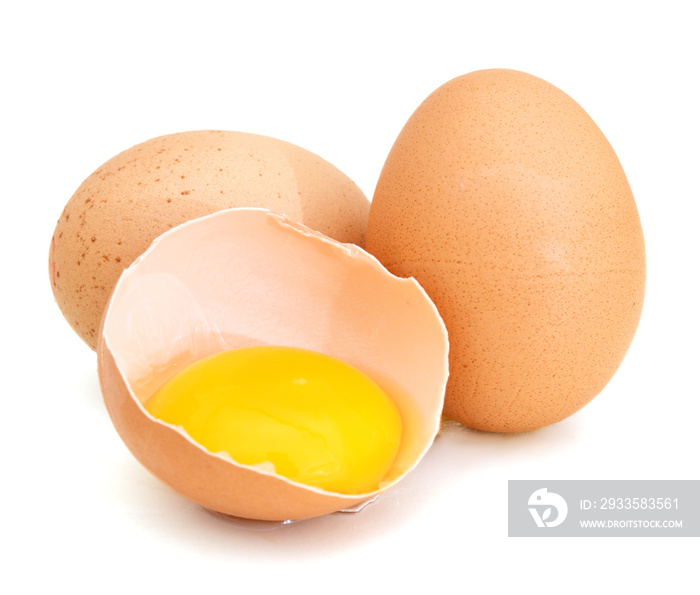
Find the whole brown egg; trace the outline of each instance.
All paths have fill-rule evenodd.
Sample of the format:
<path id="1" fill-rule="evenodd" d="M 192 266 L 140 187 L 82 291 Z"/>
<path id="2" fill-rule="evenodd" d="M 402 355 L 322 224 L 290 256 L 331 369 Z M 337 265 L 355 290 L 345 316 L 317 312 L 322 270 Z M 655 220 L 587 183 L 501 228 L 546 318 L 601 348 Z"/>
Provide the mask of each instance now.
<path id="1" fill-rule="evenodd" d="M 109 296 L 119 276 L 162 232 L 187 221 L 230 207 L 263 207 L 340 241 L 363 246 L 370 202 L 358 187 L 338 169 L 317 155 L 295 145 L 271 137 L 232 131 L 203 130 L 172 134 L 155 138 L 137 145 L 112 158 L 85 179 L 65 207 L 57 223 L 50 247 L 49 268 L 52 289 L 57 303 L 70 325 L 91 348 L 95 350 L 100 321 Z"/>
<path id="2" fill-rule="evenodd" d="M 516 432 L 536 429 L 560 421 L 583 407 L 603 389 L 620 365 L 640 321 L 645 285 L 645 248 L 639 216 L 627 178 L 612 147 L 587 113 L 564 92 L 535 76 L 512 70 L 497 69 L 474 72 L 454 79 L 433 92 L 411 116 L 393 146 L 382 171 L 371 206 L 366 246 L 393 274 L 415 277 L 431 296 L 446 323 L 450 340 L 450 370 L 444 415 L 473 428 L 499 432 Z"/>

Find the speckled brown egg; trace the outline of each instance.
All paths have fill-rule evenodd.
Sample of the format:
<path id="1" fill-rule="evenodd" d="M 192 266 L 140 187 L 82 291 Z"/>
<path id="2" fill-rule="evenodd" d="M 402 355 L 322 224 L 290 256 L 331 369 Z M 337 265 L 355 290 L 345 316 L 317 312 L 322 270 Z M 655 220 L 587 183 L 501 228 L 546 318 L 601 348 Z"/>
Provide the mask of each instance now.
<path id="1" fill-rule="evenodd" d="M 120 274 L 163 232 L 186 221 L 230 207 L 262 207 L 283 215 L 342 242 L 364 245 L 369 203 L 362 191 L 344 174 L 319 156 L 292 144 L 269 137 L 238 132 L 205 130 L 179 133 L 155 138 L 126 150 L 108 161 L 84 181 L 67 204 L 58 221 L 51 243 L 49 265 L 52 289 L 58 305 L 71 326 L 90 347 L 95 349 L 100 321 L 107 300 Z"/>
<path id="2" fill-rule="evenodd" d="M 386 160 L 372 201 L 366 247 L 394 274 L 415 277 L 432 297 L 445 321 L 450 339 L 450 370 L 444 415 L 473 428 L 501 432 L 528 431 L 560 421 L 580 409 L 599 393 L 615 373 L 629 347 L 641 316 L 645 284 L 645 251 L 641 225 L 632 192 L 616 154 L 596 124 L 578 104 L 561 90 L 534 76 L 511 70 L 484 70 L 458 77 L 433 92 L 408 120 Z"/>

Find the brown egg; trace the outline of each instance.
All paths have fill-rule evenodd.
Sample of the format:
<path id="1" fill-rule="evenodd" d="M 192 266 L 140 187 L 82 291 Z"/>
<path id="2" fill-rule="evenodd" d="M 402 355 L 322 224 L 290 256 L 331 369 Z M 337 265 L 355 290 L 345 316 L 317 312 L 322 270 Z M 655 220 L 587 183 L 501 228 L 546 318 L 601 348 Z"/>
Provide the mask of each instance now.
<path id="1" fill-rule="evenodd" d="M 392 276 L 377 260 L 357 246 L 340 243 L 278 215 L 259 209 L 229 209 L 188 222 L 161 235 L 121 276 L 107 305 L 98 346 L 98 366 L 103 397 L 114 425 L 131 452 L 152 473 L 187 498 L 215 511 L 246 518 L 277 521 L 313 517 L 357 505 L 391 488 L 418 464 L 438 433 L 448 371 L 447 331 L 434 305 L 416 281 Z M 208 451 L 181 428 L 151 416 L 143 405 L 156 390 L 186 366 L 212 354 L 236 348 L 262 345 L 298 347 L 333 356 L 367 374 L 391 396 L 402 417 L 402 439 L 396 459 L 376 491 L 360 494 L 343 494 L 297 483 L 265 467 L 239 464 L 226 454 Z"/>
<path id="2" fill-rule="evenodd" d="M 51 243 L 49 269 L 54 296 L 66 319 L 85 342 L 94 350 L 100 321 L 107 300 L 121 272 L 161 233 L 185 221 L 229 207 L 263 207 L 287 216 L 340 241 L 363 245 L 370 202 L 352 181 L 332 165 L 311 152 L 277 139 L 239 132 L 206 130 L 180 133 L 155 138 L 126 150 L 108 161 L 84 181 L 67 204 L 58 221 Z"/>
<path id="3" fill-rule="evenodd" d="M 558 88 L 534 76 L 511 70 L 484 70 L 458 77 L 433 92 L 408 120 L 386 160 L 372 201 L 366 248 L 396 275 L 416 277 L 435 302 L 445 321 L 451 339 L 450 373 L 444 415 L 473 428 L 501 432 L 529 431 L 561 420 L 580 409 L 602 390 L 618 368 L 632 340 L 641 314 L 645 283 L 645 251 L 641 225 L 632 192 L 616 154 L 598 127 L 578 104 Z"/>

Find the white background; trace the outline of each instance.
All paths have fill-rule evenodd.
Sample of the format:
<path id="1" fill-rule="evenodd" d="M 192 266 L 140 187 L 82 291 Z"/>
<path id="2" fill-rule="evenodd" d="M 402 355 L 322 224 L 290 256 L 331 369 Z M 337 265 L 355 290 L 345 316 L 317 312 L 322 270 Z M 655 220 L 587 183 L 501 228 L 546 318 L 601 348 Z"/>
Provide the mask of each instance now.
<path id="1" fill-rule="evenodd" d="M 24 2 L 2 9 L 0 44 L 1 92 L 3 379 L 2 406 L 2 542 L 6 549 L 0 588 L 7 593 L 53 592 L 61 584 L 73 592 L 194 593 L 399 592 L 410 586 L 412 592 L 698 592 L 699 538 L 597 538 L 519 539 L 507 537 L 507 479 L 700 479 L 700 391 L 698 387 L 698 280 L 700 48 L 694 2 L 430 2 L 422 3 L 337 2 Z M 385 157 L 406 119 L 431 91 L 455 76 L 490 66 L 520 69 L 550 81 L 576 99 L 601 127 L 618 154 L 635 194 L 647 242 L 648 280 L 645 310 L 636 338 L 620 370 L 603 392 L 580 413 L 554 426 L 524 435 L 492 435 L 450 425 L 415 471 L 401 484 L 358 514 L 338 514 L 284 526 L 224 520 L 187 502 L 159 483 L 133 459 L 114 431 L 101 400 L 93 353 L 73 334 L 52 299 L 46 261 L 53 227 L 65 203 L 83 179 L 114 154 L 153 136 L 189 129 L 214 128 L 253 132 L 285 139 L 321 155 L 349 175 L 370 198 Z"/>

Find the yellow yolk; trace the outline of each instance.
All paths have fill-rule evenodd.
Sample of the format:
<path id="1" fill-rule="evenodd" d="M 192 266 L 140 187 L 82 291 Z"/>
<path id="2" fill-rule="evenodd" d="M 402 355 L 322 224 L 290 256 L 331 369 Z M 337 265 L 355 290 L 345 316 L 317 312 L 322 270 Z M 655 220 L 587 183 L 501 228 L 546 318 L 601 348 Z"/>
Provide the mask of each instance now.
<path id="1" fill-rule="evenodd" d="M 211 452 L 227 452 L 237 463 L 263 466 L 272 462 L 276 473 L 295 481 L 338 493 L 359 494 L 375 490 L 388 472 L 398 452 L 402 433 L 401 417 L 395 404 L 373 380 L 352 366 L 326 355 L 298 348 L 261 346 L 221 352 L 190 365 L 165 384 L 145 405 L 149 413 L 160 420 L 183 428 L 196 441 Z"/>

